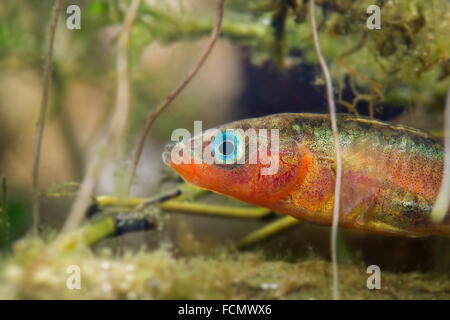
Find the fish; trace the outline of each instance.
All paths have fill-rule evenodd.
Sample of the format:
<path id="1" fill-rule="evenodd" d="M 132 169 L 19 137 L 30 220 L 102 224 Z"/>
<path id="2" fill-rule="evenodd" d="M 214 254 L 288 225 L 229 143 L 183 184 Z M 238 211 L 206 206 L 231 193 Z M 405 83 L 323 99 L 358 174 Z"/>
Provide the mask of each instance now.
<path id="1" fill-rule="evenodd" d="M 216 127 L 212 133 L 207 131 L 167 145 L 163 154 L 163 160 L 187 182 L 195 186 L 234 198 L 246 203 L 268 208 L 276 212 L 289 215 L 298 219 L 321 225 L 331 225 L 332 221 L 336 173 L 335 150 L 329 115 L 308 113 L 283 113 L 263 117 L 240 120 Z M 366 232 L 409 237 L 418 237 L 432 235 L 450 235 L 450 216 L 448 212 L 442 222 L 436 223 L 431 220 L 431 211 L 438 195 L 443 174 L 444 160 L 444 150 L 442 141 L 420 130 L 400 125 L 395 125 L 364 117 L 345 114 L 337 114 L 338 133 L 342 159 L 342 175 L 340 195 L 339 227 Z M 275 163 L 276 170 L 269 175 L 262 172 Z M 184 157 L 182 161 L 173 156 L 182 153 Z M 198 155 L 205 156 L 205 161 L 198 161 Z M 256 134 L 256 138 L 251 136 L 248 132 Z"/>

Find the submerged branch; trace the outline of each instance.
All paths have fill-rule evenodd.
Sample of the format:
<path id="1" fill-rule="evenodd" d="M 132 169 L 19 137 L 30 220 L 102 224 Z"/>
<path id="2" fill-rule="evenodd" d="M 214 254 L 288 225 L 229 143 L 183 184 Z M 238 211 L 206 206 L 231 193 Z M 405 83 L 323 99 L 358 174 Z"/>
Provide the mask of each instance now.
<path id="1" fill-rule="evenodd" d="M 185 78 L 167 97 L 155 110 L 148 118 L 140 135 L 137 147 L 134 156 L 132 165 L 129 176 L 129 181 L 128 186 L 131 186 L 143 149 L 146 137 L 153 123 L 162 111 L 169 106 L 169 105 L 192 79 L 197 73 L 208 57 L 214 46 L 220 31 L 223 16 L 224 0 L 219 0 L 216 23 L 209 42 L 204 52 L 194 67 Z"/>
<path id="2" fill-rule="evenodd" d="M 115 217 L 107 216 L 81 227 L 75 232 L 70 233 L 66 237 L 62 238 L 56 246 L 66 251 L 76 248 L 77 246 L 84 245 L 90 246 L 106 238 L 120 236 L 124 234 L 154 229 L 157 225 L 157 222 L 143 215 L 138 217 L 117 216 Z"/>
<path id="3" fill-rule="evenodd" d="M 46 57 L 44 69 L 43 82 L 44 80 L 41 106 L 36 131 L 36 137 L 34 149 L 32 179 L 33 183 L 33 231 L 37 236 L 39 233 L 39 220 L 40 216 L 39 211 L 39 168 L 41 147 L 44 130 L 46 113 L 47 113 L 48 99 L 53 56 L 53 47 L 57 23 L 62 4 L 62 0 L 56 0 L 53 11 L 48 40 Z"/>
<path id="4" fill-rule="evenodd" d="M 134 208 L 134 211 L 141 211 L 147 207 L 150 206 L 160 204 L 169 200 L 177 197 L 181 195 L 182 194 L 181 190 L 178 189 L 174 190 L 174 191 L 164 195 L 151 198 L 142 203 L 141 203 Z"/>
<path id="5" fill-rule="evenodd" d="M 258 207 L 242 207 L 206 204 L 181 201 L 182 200 L 170 200 L 168 201 L 162 202 L 155 205 L 162 210 L 169 212 L 178 212 L 201 215 L 208 216 L 232 218 L 255 219 L 263 218 L 268 216 L 273 212 L 269 209 Z M 145 198 L 120 198 L 113 196 L 105 195 L 96 197 L 96 202 L 100 208 L 109 207 L 115 207 L 134 208 L 147 202 L 149 200 Z"/>
<path id="6" fill-rule="evenodd" d="M 310 12 L 311 24 L 315 47 L 321 68 L 325 78 L 328 103 L 335 149 L 336 163 L 336 176 L 334 196 L 333 217 L 331 239 L 331 246 L 333 270 L 333 299 L 339 299 L 337 255 L 337 235 L 339 219 L 340 193 L 341 186 L 342 166 L 341 152 L 339 142 L 339 138 L 337 129 L 335 104 L 333 96 L 333 88 L 330 74 L 321 50 L 319 39 L 316 26 L 314 9 L 315 5 L 314 0 L 310 0 Z"/>
<path id="7" fill-rule="evenodd" d="M 268 224 L 261 228 L 249 234 L 242 239 L 237 242 L 236 246 L 239 250 L 250 246 L 256 243 L 266 239 L 296 225 L 300 225 L 301 221 L 297 219 L 290 216 L 285 216 L 287 217 L 280 218 L 273 222 Z"/>

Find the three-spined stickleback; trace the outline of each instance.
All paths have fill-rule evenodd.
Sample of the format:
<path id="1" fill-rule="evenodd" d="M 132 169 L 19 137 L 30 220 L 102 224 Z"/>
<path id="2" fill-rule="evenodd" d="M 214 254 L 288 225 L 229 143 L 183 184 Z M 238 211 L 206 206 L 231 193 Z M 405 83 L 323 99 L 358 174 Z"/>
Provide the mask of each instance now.
<path id="1" fill-rule="evenodd" d="M 168 145 L 165 152 L 165 161 L 187 182 L 197 186 L 304 220 L 320 224 L 331 225 L 332 219 L 335 178 L 335 151 L 329 116 L 325 114 L 302 114 L 288 113 L 237 121 L 216 128 L 215 135 L 207 134 L 198 135 L 179 143 Z M 450 235 L 450 217 L 448 213 L 442 223 L 436 224 L 430 220 L 431 211 L 438 194 L 443 173 L 444 153 L 442 142 L 419 130 L 385 123 L 367 118 L 338 114 L 337 119 L 342 157 L 342 177 L 339 225 L 346 228 L 371 232 L 408 236 L 423 236 L 433 234 Z M 192 150 L 187 156 L 188 161 L 173 161 L 174 150 L 181 145 L 196 148 L 200 145 L 201 155 L 210 155 L 214 161 L 195 161 L 198 156 Z M 275 160 L 277 170 L 269 174 L 261 174 L 262 170 L 272 165 Z M 253 141 L 247 132 L 256 132 L 257 138 Z M 265 130 L 269 134 L 263 135 L 258 133 Z M 276 142 L 279 148 L 271 148 Z M 277 134 L 269 135 L 275 129 Z"/>

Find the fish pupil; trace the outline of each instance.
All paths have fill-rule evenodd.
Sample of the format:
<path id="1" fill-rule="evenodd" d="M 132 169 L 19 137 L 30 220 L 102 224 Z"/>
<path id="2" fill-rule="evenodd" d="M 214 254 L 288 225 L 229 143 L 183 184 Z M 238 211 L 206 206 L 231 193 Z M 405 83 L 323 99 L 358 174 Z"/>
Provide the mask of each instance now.
<path id="1" fill-rule="evenodd" d="M 219 147 L 219 152 L 225 156 L 230 155 L 233 153 L 235 148 L 233 143 L 229 141 L 224 141 Z"/>

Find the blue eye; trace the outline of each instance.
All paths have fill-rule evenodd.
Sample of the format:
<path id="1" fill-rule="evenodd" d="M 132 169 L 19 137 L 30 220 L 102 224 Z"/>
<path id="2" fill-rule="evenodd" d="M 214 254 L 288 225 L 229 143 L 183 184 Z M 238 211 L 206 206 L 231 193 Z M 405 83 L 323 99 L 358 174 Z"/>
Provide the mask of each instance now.
<path id="1" fill-rule="evenodd" d="M 210 150 L 216 162 L 222 164 L 233 164 L 242 157 L 244 148 L 242 140 L 240 136 L 233 132 L 227 131 L 217 134 L 212 140 Z"/>

